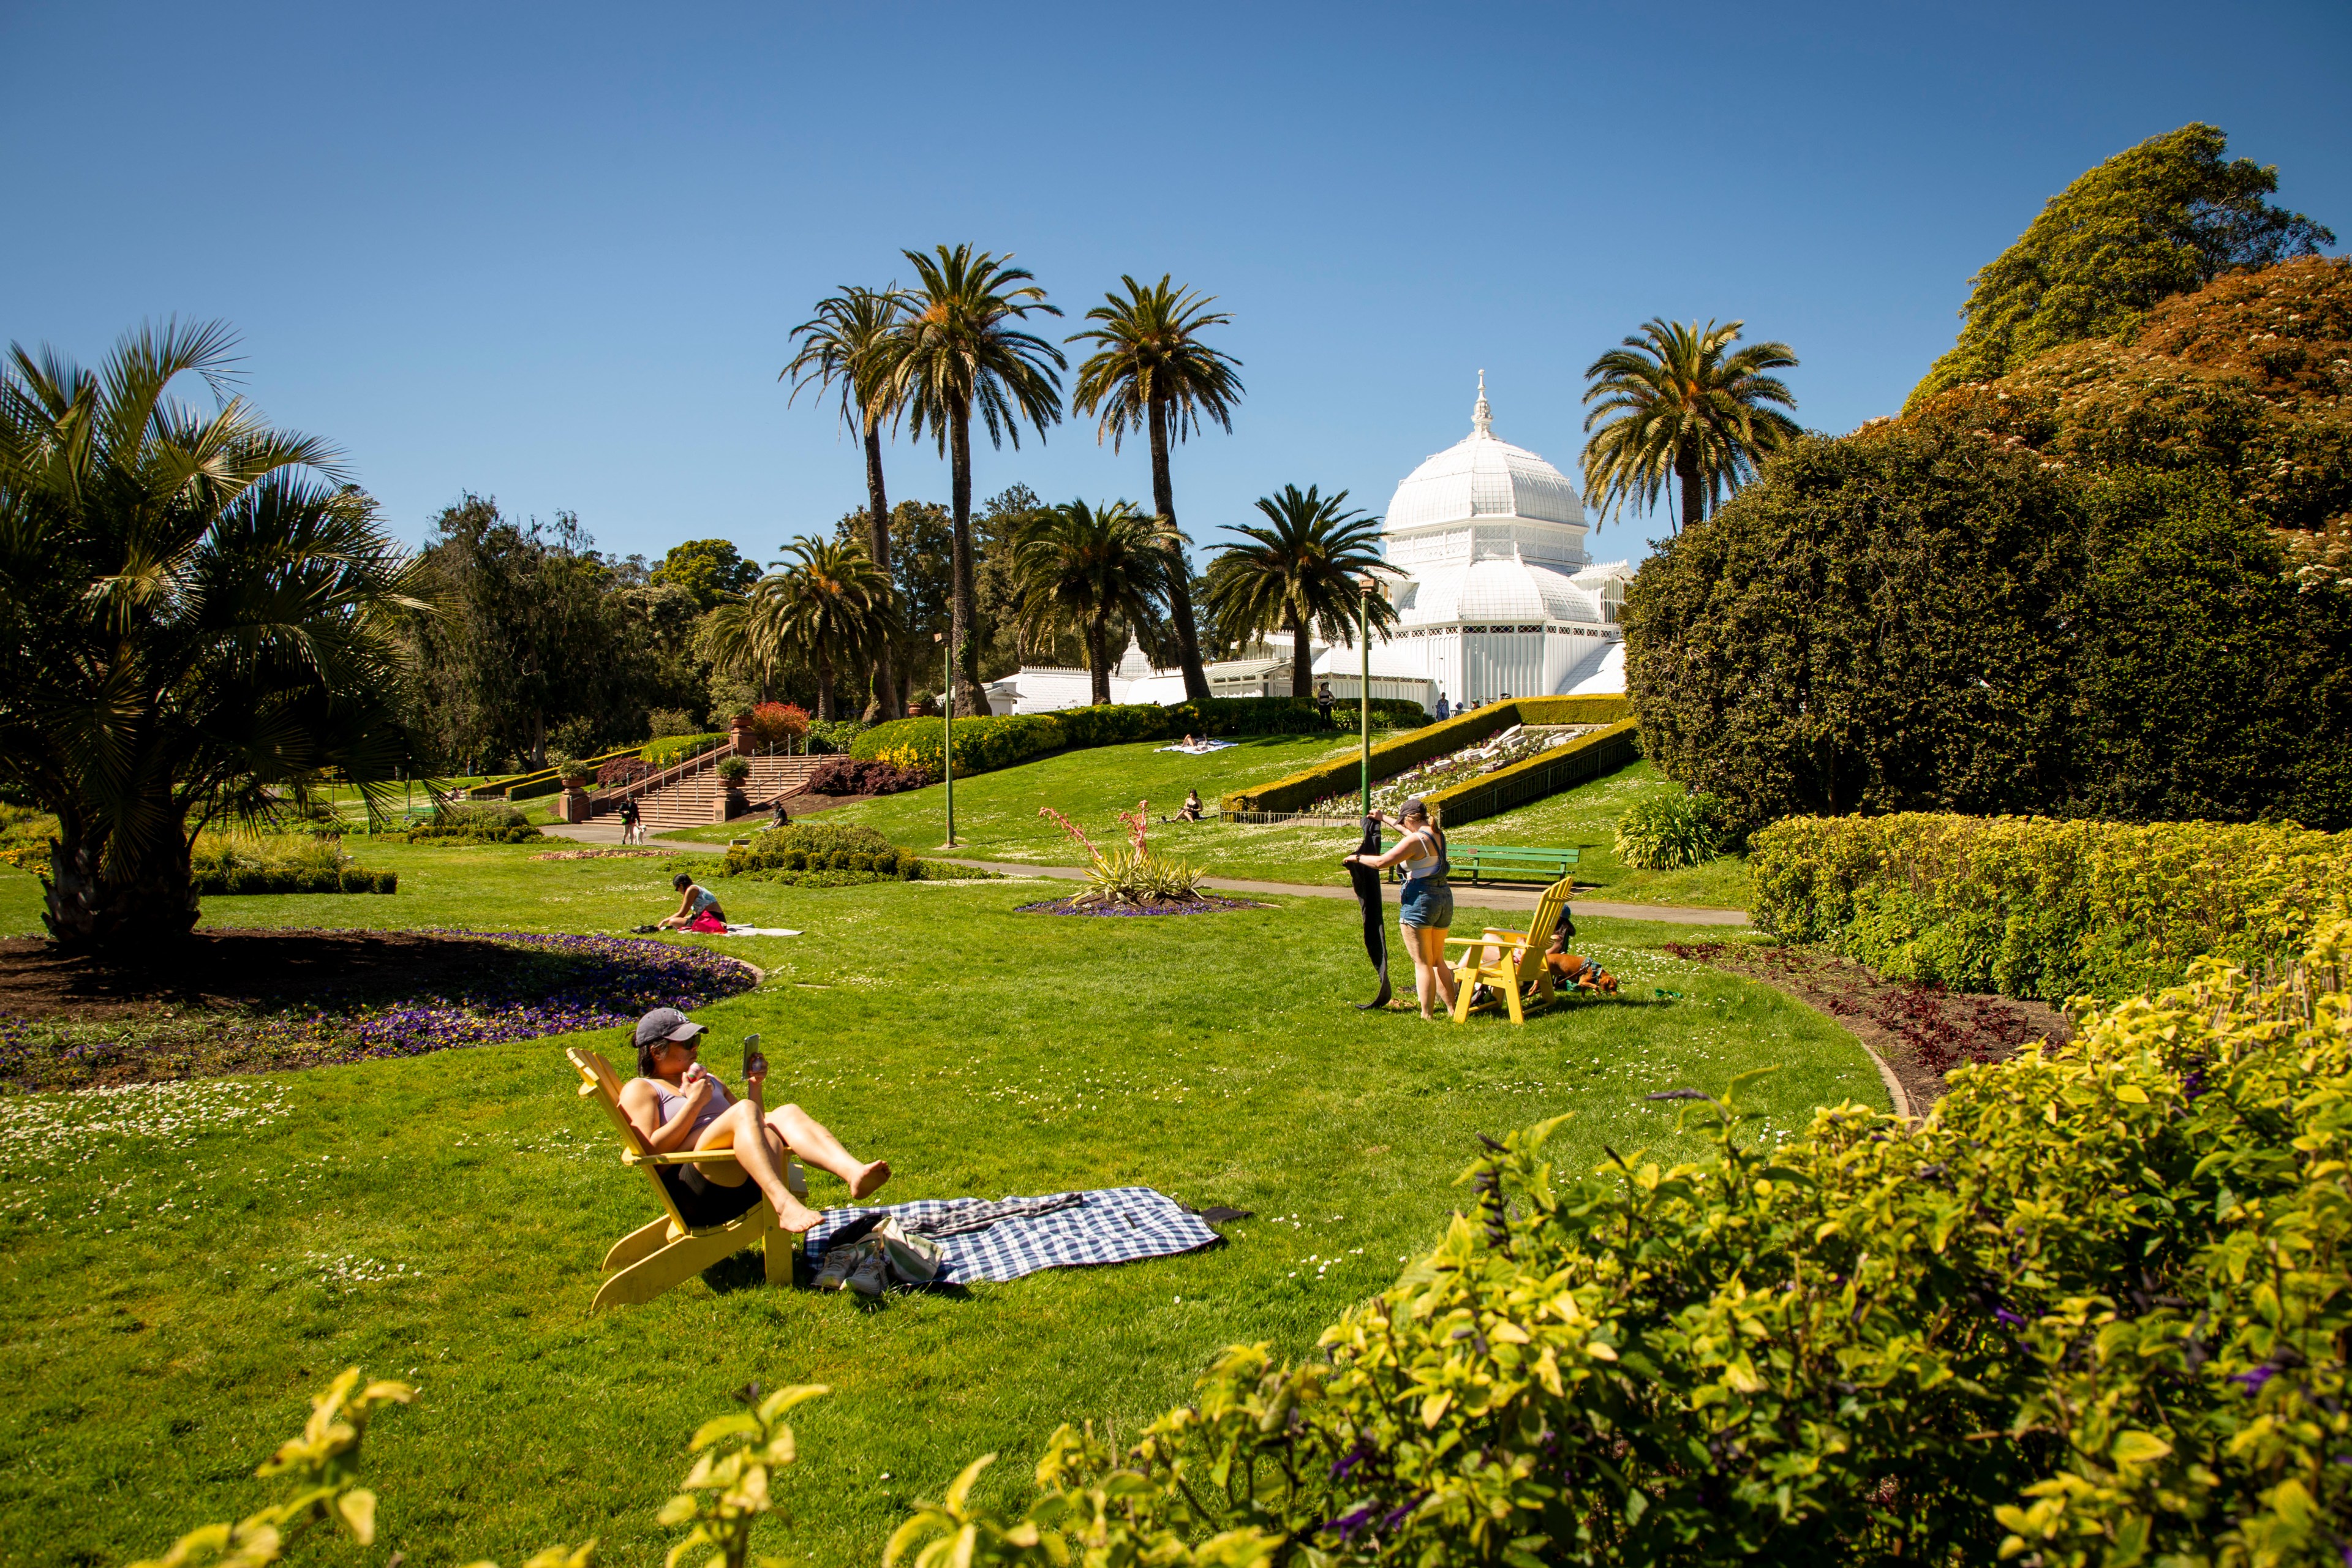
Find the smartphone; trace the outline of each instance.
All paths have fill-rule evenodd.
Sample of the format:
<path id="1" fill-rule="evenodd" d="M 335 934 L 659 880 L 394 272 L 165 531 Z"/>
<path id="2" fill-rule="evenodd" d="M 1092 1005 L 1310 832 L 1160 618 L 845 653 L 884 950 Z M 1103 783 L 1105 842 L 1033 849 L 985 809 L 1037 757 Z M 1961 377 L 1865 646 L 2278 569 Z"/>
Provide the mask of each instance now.
<path id="1" fill-rule="evenodd" d="M 755 1076 L 764 1075 L 767 1070 L 766 1058 L 758 1050 L 761 1037 L 759 1033 L 752 1033 L 743 1039 L 743 1071 L 746 1081 Z"/>

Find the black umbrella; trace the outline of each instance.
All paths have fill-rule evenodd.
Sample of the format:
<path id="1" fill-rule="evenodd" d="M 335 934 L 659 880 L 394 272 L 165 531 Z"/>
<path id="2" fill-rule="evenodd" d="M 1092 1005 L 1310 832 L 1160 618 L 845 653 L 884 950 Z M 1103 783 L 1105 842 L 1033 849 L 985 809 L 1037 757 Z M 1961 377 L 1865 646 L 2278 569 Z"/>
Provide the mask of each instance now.
<path id="1" fill-rule="evenodd" d="M 1385 1007 L 1391 999 L 1391 988 L 1388 971 L 1380 872 L 1360 860 L 1349 863 L 1347 868 L 1362 912 L 1364 941 L 1367 952 L 1380 979 L 1379 994 L 1371 1002 L 1358 1005 L 1360 1011 Z M 1373 816 L 1362 818 L 1364 833 L 1357 853 L 1358 857 L 1377 857 L 1381 851 L 1381 820 Z"/>

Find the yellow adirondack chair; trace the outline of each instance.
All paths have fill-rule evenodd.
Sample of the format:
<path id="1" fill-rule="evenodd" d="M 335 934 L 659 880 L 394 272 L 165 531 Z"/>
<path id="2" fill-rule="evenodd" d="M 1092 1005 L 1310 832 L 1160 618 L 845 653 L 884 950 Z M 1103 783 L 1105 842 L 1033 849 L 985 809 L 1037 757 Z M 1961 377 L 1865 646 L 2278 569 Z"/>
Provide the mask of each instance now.
<path id="1" fill-rule="evenodd" d="M 1455 1003 L 1451 1017 L 1458 1024 L 1467 1022 L 1475 986 L 1483 983 L 1492 988 L 1516 1026 L 1525 1022 L 1526 1010 L 1521 991 L 1529 984 L 1536 986 L 1536 1005 L 1546 1005 L 1555 998 L 1556 989 L 1551 972 L 1545 963 L 1544 948 L 1573 891 L 1572 875 L 1546 888 L 1525 931 L 1487 928 L 1479 937 L 1451 937 L 1446 944 L 1467 949 L 1454 966 Z M 1485 961 L 1485 949 L 1496 947 L 1498 955 L 1491 964 Z"/>
<path id="2" fill-rule="evenodd" d="M 656 1173 L 656 1166 L 714 1163 L 732 1158 L 724 1151 L 651 1152 L 619 1104 L 620 1081 L 607 1059 L 595 1051 L 574 1047 L 565 1053 L 583 1079 L 578 1094 L 596 1098 L 616 1128 L 623 1142 L 622 1163 L 644 1171 L 664 1215 L 620 1239 L 607 1253 L 601 1267 L 609 1276 L 592 1301 L 592 1310 L 625 1304 L 642 1304 L 715 1264 L 755 1244 L 763 1246 L 766 1282 L 789 1284 L 793 1277 L 793 1260 L 802 1238 L 778 1226 L 773 1206 L 763 1200 L 734 1221 L 699 1230 L 687 1226 Z M 786 1185 L 795 1195 L 806 1200 L 806 1178 L 797 1160 L 786 1159 Z"/>

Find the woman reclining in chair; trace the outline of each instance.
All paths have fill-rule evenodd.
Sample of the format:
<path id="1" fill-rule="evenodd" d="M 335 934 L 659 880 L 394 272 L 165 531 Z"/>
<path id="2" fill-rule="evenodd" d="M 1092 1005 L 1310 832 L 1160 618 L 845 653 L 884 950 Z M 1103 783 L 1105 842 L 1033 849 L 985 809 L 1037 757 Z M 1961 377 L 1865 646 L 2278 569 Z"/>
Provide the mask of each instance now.
<path id="1" fill-rule="evenodd" d="M 747 1099 L 739 1101 L 697 1060 L 702 1026 L 673 1008 L 656 1008 L 641 1018 L 635 1034 L 640 1075 L 622 1087 L 619 1103 L 651 1152 L 726 1148 L 735 1152 L 735 1162 L 697 1166 L 656 1166 L 656 1171 L 688 1225 L 697 1229 L 726 1223 L 749 1211 L 763 1195 L 774 1205 L 782 1229 L 798 1234 L 812 1229 L 821 1216 L 798 1199 L 784 1184 L 783 1160 L 791 1153 L 847 1183 L 852 1198 L 863 1199 L 887 1182 L 891 1173 L 887 1162 L 860 1163 L 827 1130 L 793 1103 L 766 1111 L 761 1103 L 764 1065 L 747 1078 Z"/>

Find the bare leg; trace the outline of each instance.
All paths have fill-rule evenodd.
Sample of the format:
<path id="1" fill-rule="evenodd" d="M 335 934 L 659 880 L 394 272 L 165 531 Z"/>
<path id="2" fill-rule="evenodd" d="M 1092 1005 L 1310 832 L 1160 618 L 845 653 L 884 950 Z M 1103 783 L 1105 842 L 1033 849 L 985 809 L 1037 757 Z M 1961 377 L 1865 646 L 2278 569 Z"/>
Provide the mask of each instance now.
<path id="1" fill-rule="evenodd" d="M 1434 989 L 1444 1011 L 1451 1012 L 1455 1003 L 1455 990 L 1453 973 L 1444 961 L 1444 947 L 1448 928 L 1407 927 L 1407 941 L 1414 944 L 1417 992 L 1424 1018 L 1430 1017 L 1430 990 Z"/>
<path id="2" fill-rule="evenodd" d="M 775 1208 L 782 1229 L 799 1234 L 813 1228 L 822 1217 L 793 1195 L 784 1183 L 782 1161 L 786 1149 L 782 1139 L 760 1121 L 756 1104 L 739 1100 L 708 1128 L 697 1142 L 697 1149 L 728 1148 L 743 1175 L 755 1183 Z M 733 1185 L 723 1167 L 705 1168 L 705 1178 L 719 1185 Z"/>
<path id="3" fill-rule="evenodd" d="M 792 1151 L 817 1167 L 836 1175 L 849 1185 L 852 1197 L 863 1199 L 887 1181 L 891 1173 L 887 1161 L 863 1163 L 848 1152 L 829 1130 L 804 1112 L 797 1104 L 787 1104 L 767 1113 L 766 1124 L 778 1132 Z"/>

